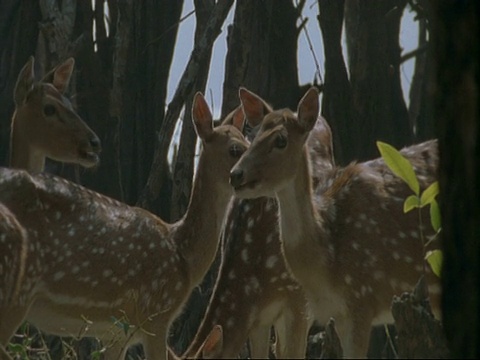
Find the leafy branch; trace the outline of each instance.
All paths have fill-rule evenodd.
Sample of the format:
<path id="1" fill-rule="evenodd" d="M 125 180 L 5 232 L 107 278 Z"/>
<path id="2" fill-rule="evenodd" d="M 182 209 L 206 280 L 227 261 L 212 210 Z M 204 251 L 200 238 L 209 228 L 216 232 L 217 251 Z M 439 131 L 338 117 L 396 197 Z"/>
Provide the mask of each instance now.
<path id="1" fill-rule="evenodd" d="M 440 277 L 443 256 L 441 250 L 437 249 L 425 252 L 426 247 L 436 238 L 441 230 L 441 222 L 439 205 L 435 198 L 439 192 L 439 188 L 438 181 L 433 182 L 421 193 L 419 182 L 412 165 L 409 160 L 402 155 L 399 151 L 390 145 L 381 141 L 377 141 L 377 146 L 381 155 L 385 162 L 392 172 L 406 183 L 413 193 L 405 199 L 404 206 L 404 214 L 415 209 L 418 211 L 420 236 L 423 245 L 424 257 L 436 275 Z M 423 230 L 422 208 L 430 206 L 430 222 L 432 227 L 435 232 L 435 236 L 427 242 L 425 242 L 425 236 Z"/>

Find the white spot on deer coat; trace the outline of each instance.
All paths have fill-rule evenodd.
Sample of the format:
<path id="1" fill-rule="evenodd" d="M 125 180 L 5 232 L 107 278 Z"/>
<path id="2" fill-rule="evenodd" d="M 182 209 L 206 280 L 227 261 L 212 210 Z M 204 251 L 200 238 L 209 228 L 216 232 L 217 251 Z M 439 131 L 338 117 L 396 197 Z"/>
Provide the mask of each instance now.
<path id="1" fill-rule="evenodd" d="M 64 277 L 65 276 L 65 272 L 61 271 L 60 271 L 56 273 L 55 273 L 53 277 L 54 281 L 58 281 Z"/>
<path id="2" fill-rule="evenodd" d="M 265 266 L 267 267 L 265 268 L 273 268 L 279 259 L 277 255 L 272 255 L 267 258 Z"/>
<path id="3" fill-rule="evenodd" d="M 241 258 L 243 261 L 243 262 L 247 263 L 249 259 L 248 254 L 248 248 L 247 250 L 246 248 L 241 251 Z"/>
<path id="4" fill-rule="evenodd" d="M 103 274 L 104 277 L 108 277 L 112 275 L 113 273 L 114 272 L 110 269 L 105 269 L 102 274 Z"/>

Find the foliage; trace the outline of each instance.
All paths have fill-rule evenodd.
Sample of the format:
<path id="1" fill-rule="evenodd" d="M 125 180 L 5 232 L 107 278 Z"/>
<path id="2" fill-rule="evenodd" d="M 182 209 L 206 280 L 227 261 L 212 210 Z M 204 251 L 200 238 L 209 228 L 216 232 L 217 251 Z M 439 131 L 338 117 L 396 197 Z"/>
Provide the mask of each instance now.
<path id="1" fill-rule="evenodd" d="M 421 209 L 430 205 L 430 222 L 433 229 L 436 233 L 435 238 L 441 230 L 441 223 L 439 206 L 436 197 L 439 192 L 438 180 L 431 184 L 421 193 L 420 186 L 412 165 L 409 160 L 402 155 L 399 151 L 389 144 L 377 140 L 377 146 L 382 157 L 387 165 L 394 174 L 400 178 L 409 186 L 413 193 L 405 199 L 404 206 L 404 212 L 406 213 L 414 209 L 418 209 L 420 224 L 420 231 L 423 245 L 425 249 L 431 241 L 425 243 L 424 239 L 421 213 Z M 440 277 L 442 260 L 443 256 L 441 250 L 426 251 L 425 258 L 435 274 Z"/>

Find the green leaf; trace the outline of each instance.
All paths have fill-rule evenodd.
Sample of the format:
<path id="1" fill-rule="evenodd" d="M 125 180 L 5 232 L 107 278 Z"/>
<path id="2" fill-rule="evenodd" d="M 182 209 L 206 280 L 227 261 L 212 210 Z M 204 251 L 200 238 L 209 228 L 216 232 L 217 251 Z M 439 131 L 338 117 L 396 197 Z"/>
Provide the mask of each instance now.
<path id="1" fill-rule="evenodd" d="M 420 187 L 415 173 L 411 164 L 400 152 L 390 145 L 377 140 L 377 146 L 381 155 L 385 162 L 392 172 L 406 182 L 407 184 L 417 196 L 419 195 Z"/>
<path id="2" fill-rule="evenodd" d="M 420 202 L 421 206 L 422 207 L 431 203 L 432 203 L 439 192 L 439 188 L 438 181 L 433 182 L 428 188 L 424 190 L 421 196 Z"/>
<path id="3" fill-rule="evenodd" d="M 437 249 L 437 250 L 428 251 L 425 256 L 425 258 L 430 266 L 434 274 L 438 276 L 439 278 L 441 275 L 441 271 L 443 259 L 443 255 L 442 251 Z"/>
<path id="4" fill-rule="evenodd" d="M 437 201 L 435 199 L 431 201 L 430 208 L 430 216 L 431 224 L 435 232 L 439 231 L 441 227 L 441 215 L 439 206 Z"/>
<path id="5" fill-rule="evenodd" d="M 410 211 L 415 208 L 418 208 L 420 205 L 420 199 L 415 195 L 411 195 L 409 196 L 408 196 L 404 203 L 404 213 L 406 213 Z"/>
<path id="6" fill-rule="evenodd" d="M 127 335 L 130 328 L 130 324 L 126 321 L 122 319 L 118 319 L 114 316 L 111 316 L 111 319 L 115 326 L 116 326 L 119 328 Z"/>
<path id="7" fill-rule="evenodd" d="M 125 335 L 128 335 L 128 333 L 130 329 L 130 325 L 128 323 L 124 322 L 122 323 L 123 327 L 123 331 Z"/>
<path id="8" fill-rule="evenodd" d="M 100 360 L 102 355 L 102 352 L 100 351 L 93 351 L 90 355 L 91 359 L 94 360 Z"/>
<path id="9" fill-rule="evenodd" d="M 10 343 L 9 342 L 8 347 L 9 351 L 18 354 L 24 354 L 25 352 L 25 348 L 22 344 Z"/>

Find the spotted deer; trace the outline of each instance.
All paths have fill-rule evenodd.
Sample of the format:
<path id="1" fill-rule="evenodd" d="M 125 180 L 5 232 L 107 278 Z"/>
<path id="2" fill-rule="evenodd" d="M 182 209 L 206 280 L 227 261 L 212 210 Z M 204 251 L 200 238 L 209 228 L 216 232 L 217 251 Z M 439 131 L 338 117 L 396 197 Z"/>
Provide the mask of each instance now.
<path id="1" fill-rule="evenodd" d="M 21 280 L 26 269 L 26 260 L 28 241 L 26 230 L 21 226 L 13 213 L 4 205 L 0 202 L 0 252 L 2 259 L 0 262 L 0 302 L 2 310 L 6 312 L 15 311 L 15 305 L 18 300 L 21 289 Z M 6 343 L 0 342 L 0 358 L 8 358 L 5 347 Z M 9 320 L 1 318 L 0 327 L 5 326 L 12 326 L 12 324 L 2 324 Z M 9 286 L 4 285 L 9 284 Z"/>
<path id="2" fill-rule="evenodd" d="M 84 167 L 92 167 L 98 165 L 101 143 L 98 137 L 81 118 L 72 106 L 69 98 L 65 96 L 74 68 L 75 61 L 72 57 L 66 60 L 50 72 L 40 81 L 35 81 L 34 66 L 34 57 L 30 57 L 20 72 L 18 76 L 14 91 L 15 110 L 11 122 L 10 151 L 10 166 L 27 170 L 34 173 L 43 171 L 46 157 L 58 161 L 78 164 Z"/>
<path id="3" fill-rule="evenodd" d="M 194 339 L 184 356 L 191 357 L 198 352 L 198 348 L 212 327 L 219 324 L 224 330 L 221 346 L 215 346 L 215 351 L 204 355 L 215 358 L 232 358 L 238 355 L 246 341 L 250 341 L 250 354 L 252 358 L 268 358 L 271 341 L 270 336 L 270 327 L 274 326 L 276 340 L 274 350 L 276 358 L 305 358 L 308 332 L 311 324 L 304 293 L 297 281 L 293 279 L 285 264 L 281 250 L 278 229 L 276 200 L 264 197 L 257 199 L 236 199 L 230 209 L 223 237 L 222 259 L 212 295 L 205 315 Z M 320 117 L 309 138 L 308 145 L 312 160 L 315 164 L 313 178 L 314 183 L 322 182 L 323 173 L 332 169 L 334 165 L 331 130 L 326 121 Z M 255 128 L 248 132 L 254 134 Z"/>
<path id="4" fill-rule="evenodd" d="M 202 94 L 197 93 L 193 101 L 192 116 L 196 133 L 203 143 L 188 209 L 184 217 L 177 222 L 170 224 L 141 208 L 129 206 L 50 174 L 31 175 L 23 170 L 0 168 L 0 202 L 7 206 L 26 230 L 29 239 L 25 247 L 17 241 L 3 240 L 2 247 L 12 248 L 11 254 L 24 253 L 26 267 L 20 278 L 14 274 L 10 256 L 0 258 L 0 289 L 18 288 L 14 303 L 0 292 L 0 344 L 5 345 L 24 319 L 45 332 L 61 336 L 67 336 L 81 332 L 102 339 L 107 348 L 106 359 L 123 357 L 130 343 L 142 343 L 148 359 L 164 359 L 166 355 L 166 336 L 169 325 L 182 308 L 193 288 L 199 284 L 214 258 L 227 207 L 233 195 L 233 190 L 229 184 L 229 170 L 249 145 L 240 131 L 245 117 L 238 111 L 233 114 L 233 124 L 214 127 L 211 113 Z"/>
<path id="5" fill-rule="evenodd" d="M 422 243 L 419 238 L 418 213 L 403 213 L 403 202 L 410 193 L 409 188 L 383 165 L 381 160 L 360 164 L 353 163 L 343 168 L 337 167 L 326 175 L 325 186 L 312 187 L 311 165 L 305 144 L 319 113 L 318 90 L 310 88 L 299 102 L 296 114 L 288 109 L 270 111 L 260 97 L 241 87 L 239 94 L 247 120 L 253 126 L 260 126 L 256 138 L 231 171 L 230 181 L 238 198 L 276 197 L 278 203 L 280 235 L 285 260 L 293 275 L 303 287 L 315 318 L 324 325 L 330 317 L 335 318 L 337 330 L 343 345 L 345 357 L 366 357 L 371 325 L 392 322 L 390 306 L 393 296 L 412 289 L 425 270 L 432 306 L 438 315 L 439 303 L 439 281 L 424 264 Z M 425 151 L 420 151 L 416 156 L 425 158 L 416 162 L 425 166 L 419 173 L 419 182 L 423 189 L 435 180 L 438 162 L 436 151 L 427 151 L 436 142 L 427 142 Z"/>

